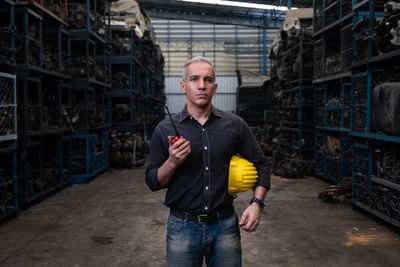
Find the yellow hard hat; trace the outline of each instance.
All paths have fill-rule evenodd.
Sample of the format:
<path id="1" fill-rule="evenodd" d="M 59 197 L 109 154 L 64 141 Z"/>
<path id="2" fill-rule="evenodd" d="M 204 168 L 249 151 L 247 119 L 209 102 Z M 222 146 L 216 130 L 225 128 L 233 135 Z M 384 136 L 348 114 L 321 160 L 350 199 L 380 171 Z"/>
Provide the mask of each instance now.
<path id="1" fill-rule="evenodd" d="M 258 177 L 258 173 L 256 169 L 253 164 L 245 159 L 237 157 L 238 156 L 233 156 L 230 161 L 229 174 L 228 189 L 228 193 L 232 195 L 252 189 L 252 188 L 256 182 Z"/>

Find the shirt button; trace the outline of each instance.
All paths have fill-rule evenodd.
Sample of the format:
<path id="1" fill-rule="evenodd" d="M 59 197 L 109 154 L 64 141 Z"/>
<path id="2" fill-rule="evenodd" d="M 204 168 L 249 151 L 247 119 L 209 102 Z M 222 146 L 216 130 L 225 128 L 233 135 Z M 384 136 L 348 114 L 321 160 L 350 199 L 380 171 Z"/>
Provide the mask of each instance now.
<path id="1" fill-rule="evenodd" d="M 208 149 L 206 145 L 204 148 L 206 151 Z"/>
<path id="2" fill-rule="evenodd" d="M 210 188 L 207 186 L 206 185 L 205 190 L 208 190 Z"/>
<path id="3" fill-rule="evenodd" d="M 207 171 L 209 169 L 207 165 L 205 168 Z"/>
<path id="4" fill-rule="evenodd" d="M 203 133 L 205 130 L 203 127 L 202 129 Z"/>
<path id="5" fill-rule="evenodd" d="M 208 208 L 209 207 L 205 206 L 205 210 L 208 210 Z"/>
<path id="6" fill-rule="evenodd" d="M 190 119 L 193 119 L 191 115 Z"/>

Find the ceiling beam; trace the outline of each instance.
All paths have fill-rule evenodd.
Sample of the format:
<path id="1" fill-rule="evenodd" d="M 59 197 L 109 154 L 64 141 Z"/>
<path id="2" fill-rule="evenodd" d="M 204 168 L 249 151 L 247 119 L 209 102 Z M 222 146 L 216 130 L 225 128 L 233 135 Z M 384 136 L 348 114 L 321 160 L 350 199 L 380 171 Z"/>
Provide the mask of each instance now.
<path id="1" fill-rule="evenodd" d="M 140 0 L 139 3 L 141 7 L 145 8 L 147 14 L 152 17 L 181 20 L 188 20 L 216 24 L 226 24 L 246 26 L 273 29 L 279 29 L 285 19 L 285 13 L 277 10 L 266 10 L 246 8 L 230 7 L 216 7 L 215 5 L 199 4 L 187 2 L 167 1 L 161 2 L 152 0 L 148 1 Z"/>

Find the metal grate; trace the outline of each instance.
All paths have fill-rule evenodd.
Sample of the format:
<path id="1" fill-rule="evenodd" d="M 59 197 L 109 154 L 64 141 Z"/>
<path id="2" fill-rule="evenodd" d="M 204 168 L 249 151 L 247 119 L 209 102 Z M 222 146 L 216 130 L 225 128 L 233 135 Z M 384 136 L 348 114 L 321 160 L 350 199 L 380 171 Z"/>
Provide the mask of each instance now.
<path id="1" fill-rule="evenodd" d="M 354 131 L 365 132 L 366 130 L 366 107 L 354 107 L 352 111 L 353 115 L 352 114 L 353 123 L 353 127 L 352 127 Z"/>
<path id="2" fill-rule="evenodd" d="M 399 147 L 394 147 L 392 148 L 388 148 L 376 149 L 374 152 L 374 167 L 373 174 L 377 177 L 400 185 L 400 160 Z"/>
<path id="3" fill-rule="evenodd" d="M 353 199 L 357 200 L 358 201 L 367 205 L 369 204 L 369 200 L 368 179 L 365 177 L 360 176 L 356 175 L 353 175 L 353 190 L 352 195 L 353 193 Z"/>
<path id="4" fill-rule="evenodd" d="M 0 73 L 0 139 L 11 139 L 6 136 L 9 136 L 15 135 L 12 139 L 16 139 L 16 127 L 17 127 L 16 116 L 17 107 L 16 100 L 16 94 L 15 77 L 9 74 Z"/>
<path id="5" fill-rule="evenodd" d="M 371 204 L 372 208 L 400 222 L 400 200 L 399 191 L 394 190 L 378 184 L 372 183 L 371 190 Z"/>
<path id="6" fill-rule="evenodd" d="M 353 80 L 354 88 L 354 104 L 358 105 L 362 105 L 367 103 L 367 87 L 368 85 L 367 80 L 368 82 L 367 76 L 361 76 L 363 77 L 356 78 Z"/>
<path id="7" fill-rule="evenodd" d="M 352 11 L 352 2 L 354 1 L 350 0 L 342 0 L 342 15 L 344 16 L 351 13 Z"/>
<path id="8" fill-rule="evenodd" d="M 335 127 L 340 128 L 341 126 L 341 110 L 327 110 L 327 126 L 330 127 Z"/>
<path id="9" fill-rule="evenodd" d="M 326 11 L 325 12 L 325 27 L 326 27 L 340 19 L 340 1 L 336 1 L 338 2 L 328 10 Z"/>

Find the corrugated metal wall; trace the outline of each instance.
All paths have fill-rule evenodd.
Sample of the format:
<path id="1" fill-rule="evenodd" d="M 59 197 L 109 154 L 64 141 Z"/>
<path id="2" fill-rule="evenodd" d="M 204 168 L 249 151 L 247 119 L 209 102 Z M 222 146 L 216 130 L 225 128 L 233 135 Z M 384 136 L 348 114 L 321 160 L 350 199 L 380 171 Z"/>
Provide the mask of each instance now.
<path id="1" fill-rule="evenodd" d="M 169 20 L 152 18 L 152 23 L 156 34 L 157 40 L 160 44 L 165 60 L 165 75 L 170 76 L 180 75 L 182 67 L 187 60 L 195 56 L 201 55 L 210 59 L 215 66 L 218 75 L 235 75 L 235 68 L 242 68 L 263 74 L 263 57 L 264 53 L 263 40 L 263 29 L 232 25 L 219 25 L 195 22 L 183 20 Z M 266 37 L 267 49 L 268 50 L 277 33 L 277 30 L 268 29 Z M 269 71 L 269 60 L 267 60 L 267 76 Z"/>
<path id="2" fill-rule="evenodd" d="M 237 78 L 236 76 L 217 76 L 216 80 L 218 84 L 217 92 L 213 99 L 213 105 L 218 108 L 224 111 L 236 111 L 236 89 L 238 85 Z M 181 91 L 179 87 L 179 83 L 182 79 L 182 76 L 170 76 L 165 78 L 165 83 L 166 87 L 165 91 L 167 100 L 167 104 L 169 108 L 171 113 L 176 113 L 180 111 L 184 107 L 185 103 L 185 95 Z"/>
<path id="3" fill-rule="evenodd" d="M 226 111 L 236 111 L 236 96 L 237 80 L 235 69 L 245 69 L 261 74 L 263 73 L 263 58 L 264 52 L 263 33 L 263 29 L 232 25 L 219 25 L 195 22 L 183 20 L 170 20 L 155 18 L 151 18 L 152 23 L 159 43 L 165 59 L 165 77 L 167 103 L 172 113 L 180 112 L 185 102 L 185 97 L 179 88 L 179 83 L 182 73 L 182 69 L 186 61 L 198 55 L 204 56 L 208 58 L 213 62 L 217 76 L 218 88 L 217 93 L 214 97 L 213 104 L 220 109 Z M 269 29 L 266 36 L 267 52 L 278 31 Z M 270 68 L 269 60 L 267 60 L 267 76 Z"/>

